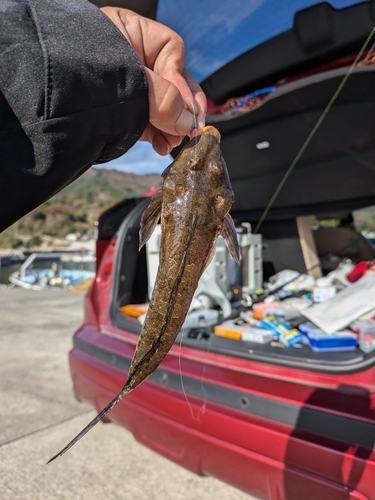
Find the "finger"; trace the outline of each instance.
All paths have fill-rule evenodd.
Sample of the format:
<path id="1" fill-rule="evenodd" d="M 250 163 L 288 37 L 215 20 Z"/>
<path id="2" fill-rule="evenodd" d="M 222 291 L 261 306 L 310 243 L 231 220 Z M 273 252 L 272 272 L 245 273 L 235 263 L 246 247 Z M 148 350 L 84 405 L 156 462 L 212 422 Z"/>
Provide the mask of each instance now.
<path id="1" fill-rule="evenodd" d="M 173 71 L 164 70 L 163 74 L 163 78 L 173 83 L 177 88 L 179 90 L 185 106 L 195 117 L 197 125 L 197 130 L 199 131 L 203 129 L 205 125 L 205 121 L 207 105 L 206 96 L 201 88 L 188 71 L 184 69 L 182 74 L 176 73 Z M 186 129 L 183 124 L 183 127 L 177 129 L 185 133 Z M 186 113 L 186 120 L 190 121 L 190 119 Z"/>
<path id="2" fill-rule="evenodd" d="M 161 155 L 164 156 L 170 153 L 174 147 L 178 146 L 182 142 L 183 137 L 175 136 L 164 133 L 154 127 L 149 123 L 145 130 L 140 139 L 140 141 L 146 141 L 152 144 L 153 147 L 156 152 Z"/>
<path id="3" fill-rule="evenodd" d="M 205 121 L 207 106 L 207 100 L 203 91 L 199 85 L 186 69 L 184 69 L 180 72 L 179 64 L 173 64 L 168 65 L 163 58 L 163 50 L 159 55 L 158 59 L 155 61 L 154 72 L 160 76 L 174 84 L 180 92 L 186 108 L 196 116 L 198 124 L 198 130 L 204 129 Z M 160 57 L 164 63 L 159 64 Z M 175 57 L 174 53 L 171 58 Z"/>
<path id="4" fill-rule="evenodd" d="M 198 84 L 184 68 L 185 46 L 182 38 L 169 28 L 155 21 L 143 17 L 129 10 L 112 7 L 104 7 L 100 9 L 109 17 L 128 40 L 144 65 L 155 73 L 174 84 L 180 92 L 187 109 L 197 116 L 199 130 L 204 127 L 207 102 L 204 93 Z"/>
<path id="5" fill-rule="evenodd" d="M 139 140 L 148 142 L 152 145 L 154 150 L 161 156 L 165 156 L 171 152 L 171 148 L 167 141 L 166 141 L 162 135 L 162 133 L 149 124 L 146 128 Z"/>
<path id="6" fill-rule="evenodd" d="M 186 79 L 184 68 L 185 46 L 182 38 L 169 28 L 155 21 L 145 18 L 125 9 L 117 9 L 113 21 L 117 24 L 121 24 L 120 29 L 127 38 L 145 66 L 172 83 L 178 88 L 188 109 L 193 112 L 193 106 L 198 107 L 200 111 L 199 115 L 202 120 L 206 110 L 206 100 L 203 92 L 195 80 L 186 71 Z M 107 15 L 113 16 L 111 8 L 106 7 L 102 9 Z M 199 96 L 199 100 L 195 103 L 195 95 Z"/>
<path id="7" fill-rule="evenodd" d="M 123 32 L 142 61 L 144 65 L 162 75 L 163 67 L 172 68 L 177 72 L 182 73 L 184 65 L 185 47 L 183 40 L 180 36 L 168 27 L 153 20 L 138 15 L 133 12 L 126 9 L 119 9 L 119 16 L 123 26 Z"/>
<path id="8" fill-rule="evenodd" d="M 204 92 L 196 81 L 184 67 L 185 48 L 183 40 L 175 33 L 169 29 L 163 33 L 165 27 L 155 22 L 150 22 L 144 27 L 143 36 L 143 49 L 145 57 L 145 64 L 157 74 L 175 85 L 180 92 L 187 109 L 198 117 L 199 124 L 198 129 L 204 128 L 207 105 L 207 101 Z M 155 47 L 155 42 L 158 50 L 156 54 L 154 49 Z"/>
<path id="9" fill-rule="evenodd" d="M 144 65 L 151 69 L 155 69 L 156 62 L 159 60 L 158 65 L 160 66 L 164 63 L 181 73 L 183 69 L 183 64 L 185 52 L 184 43 L 180 36 L 169 28 L 157 22 L 139 15 L 127 9 L 112 7 L 102 7 L 101 10 L 109 17 L 128 40 Z"/>
<path id="10" fill-rule="evenodd" d="M 185 68 L 183 71 L 183 75 L 188 85 L 191 90 L 194 100 L 195 109 L 198 125 L 198 131 L 202 130 L 205 126 L 205 121 L 207 110 L 207 100 L 205 95 L 202 89 L 196 81 Z"/>
<path id="11" fill-rule="evenodd" d="M 145 68 L 149 86 L 149 121 L 155 128 L 172 135 L 183 136 L 188 135 L 194 126 L 194 115 L 186 109 L 184 102 L 178 89 L 170 82 L 161 77 L 149 69 Z"/>
<path id="12" fill-rule="evenodd" d="M 175 136 L 171 136 L 160 131 L 156 131 L 152 144 L 155 151 L 159 154 L 163 156 L 170 154 L 173 149 L 181 143 L 182 139 Z"/>

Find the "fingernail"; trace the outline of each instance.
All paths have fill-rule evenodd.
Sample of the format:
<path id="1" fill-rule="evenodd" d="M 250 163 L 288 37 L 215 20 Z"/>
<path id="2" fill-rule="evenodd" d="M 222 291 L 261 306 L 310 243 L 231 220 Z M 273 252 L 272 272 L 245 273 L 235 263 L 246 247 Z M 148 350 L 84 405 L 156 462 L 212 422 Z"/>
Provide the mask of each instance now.
<path id="1" fill-rule="evenodd" d="M 194 125 L 194 118 L 193 114 L 188 111 L 189 110 L 184 109 L 174 127 L 176 132 L 181 135 L 186 135 L 193 129 Z"/>
<path id="2" fill-rule="evenodd" d="M 205 126 L 205 121 L 200 119 L 198 121 L 198 130 L 202 130 Z"/>

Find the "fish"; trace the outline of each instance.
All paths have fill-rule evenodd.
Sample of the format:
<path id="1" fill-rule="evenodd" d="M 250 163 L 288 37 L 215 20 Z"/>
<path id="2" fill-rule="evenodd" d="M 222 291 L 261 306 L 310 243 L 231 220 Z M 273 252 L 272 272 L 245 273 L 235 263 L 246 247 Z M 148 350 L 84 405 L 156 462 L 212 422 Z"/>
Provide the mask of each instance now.
<path id="1" fill-rule="evenodd" d="M 234 201 L 234 193 L 231 186 L 227 167 L 220 148 L 220 133 L 215 127 L 207 126 L 187 143 L 173 162 L 162 174 L 163 181 L 162 190 L 153 195 L 141 219 L 139 241 L 139 250 L 143 247 L 150 237 L 160 219 L 161 221 L 161 235 L 159 265 L 153 292 L 125 384 L 116 397 L 69 443 L 46 463 L 49 463 L 65 453 L 90 430 L 127 395 L 144 381 L 159 365 L 168 353 L 183 325 L 200 278 L 213 257 L 217 238 L 222 235 L 225 240 L 232 258 L 240 264 L 240 249 L 234 223 L 229 211 Z"/>

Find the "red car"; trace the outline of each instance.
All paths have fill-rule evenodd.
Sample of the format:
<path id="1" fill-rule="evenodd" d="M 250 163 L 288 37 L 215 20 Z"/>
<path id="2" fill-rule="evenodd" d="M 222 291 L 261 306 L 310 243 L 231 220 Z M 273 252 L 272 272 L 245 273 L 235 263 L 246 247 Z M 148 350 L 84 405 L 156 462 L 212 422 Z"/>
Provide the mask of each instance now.
<path id="1" fill-rule="evenodd" d="M 282 269 L 300 270 L 307 267 L 298 225 L 304 216 L 339 218 L 337 214 L 375 205 L 375 72 L 371 50 L 373 39 L 363 46 L 374 25 L 374 3 L 341 0 L 321 3 L 306 0 L 287 3 L 270 1 L 268 18 L 264 12 L 244 13 L 245 3 L 230 2 L 240 35 L 246 39 L 247 20 L 264 23 L 258 31 L 268 29 L 269 38 L 249 42 L 245 52 L 228 54 L 228 61 L 200 79 L 211 104 L 207 122 L 218 128 L 236 199 L 231 213 L 240 231 L 258 225 L 263 239 L 260 272 L 265 280 Z M 273 343 L 259 344 L 214 335 L 214 326 L 184 328 L 164 362 L 144 383 L 116 406 L 105 418 L 129 429 L 140 442 L 197 474 L 214 476 L 264 500 L 375 499 L 375 350 L 366 353 L 357 348 L 352 351 L 315 352 L 307 345 L 287 349 Z M 142 326 L 124 307 L 148 302 L 151 271 L 146 248 L 138 252 L 139 220 L 150 198 L 128 199 L 105 212 L 98 221 L 96 280 L 86 296 L 84 325 L 74 334 L 70 363 L 75 395 L 100 411 L 123 386 Z M 323 271 L 333 262 L 326 256 L 349 257 L 355 261 L 375 259 L 375 252 L 359 233 L 342 223 L 340 227 L 313 232 Z M 241 274 L 230 271 L 230 263 L 224 269 L 226 298 L 233 318 L 243 304 L 234 291 L 243 285 Z M 186 2 L 195 16 L 194 34 L 205 33 L 205 6 L 194 9 L 194 2 Z M 296 165 L 262 220 L 262 214 L 292 163 Z M 173 11 L 175 2 L 159 2 L 159 19 L 168 24 L 166 13 Z M 205 56 L 189 55 L 189 39 L 186 34 L 188 67 L 194 73 L 194 56 L 201 63 Z M 218 49 L 217 40 L 208 38 L 202 50 L 207 55 Z M 229 8 L 218 5 L 213 16 Z M 242 9 L 243 19 L 238 21 L 237 9 Z M 282 25 L 276 32 L 271 22 Z M 242 101 L 229 99 L 244 95 Z"/>

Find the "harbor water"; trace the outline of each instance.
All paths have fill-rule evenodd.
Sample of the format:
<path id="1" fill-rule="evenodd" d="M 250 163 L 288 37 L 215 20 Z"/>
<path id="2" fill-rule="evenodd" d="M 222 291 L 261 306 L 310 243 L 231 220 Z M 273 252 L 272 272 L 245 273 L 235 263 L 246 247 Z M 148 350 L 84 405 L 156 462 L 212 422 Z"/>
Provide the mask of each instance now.
<path id="1" fill-rule="evenodd" d="M 36 269 L 51 269 L 52 262 L 53 263 L 59 262 L 59 267 L 60 265 L 62 269 L 89 270 L 93 271 L 95 267 L 95 263 L 90 261 L 88 262 L 77 262 L 71 261 L 61 262 L 55 258 L 50 260 L 35 260 L 32 267 Z M 19 270 L 21 263 L 17 263 L 4 266 L 0 266 L 0 284 L 10 284 L 8 277 L 13 273 Z"/>

